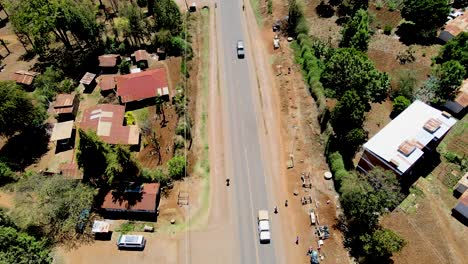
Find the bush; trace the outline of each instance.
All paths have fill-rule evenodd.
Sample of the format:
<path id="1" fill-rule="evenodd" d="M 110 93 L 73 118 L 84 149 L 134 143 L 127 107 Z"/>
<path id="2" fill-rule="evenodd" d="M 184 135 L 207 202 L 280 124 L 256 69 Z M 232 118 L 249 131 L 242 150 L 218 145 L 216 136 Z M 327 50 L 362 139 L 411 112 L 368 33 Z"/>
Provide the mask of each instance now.
<path id="1" fill-rule="evenodd" d="M 393 29 L 391 25 L 385 25 L 384 29 L 383 33 L 384 31 L 384 34 L 389 35 L 391 34 L 392 30 Z"/>
<path id="2" fill-rule="evenodd" d="M 395 98 L 393 102 L 393 106 L 392 115 L 396 116 L 406 109 L 411 103 L 411 101 L 405 97 L 403 96 L 399 96 Z"/>
<path id="3" fill-rule="evenodd" d="M 135 118 L 133 114 L 133 112 L 129 111 L 125 113 L 125 124 L 128 125 L 134 125 L 135 123 Z"/>
<path id="4" fill-rule="evenodd" d="M 267 6 L 268 12 L 268 14 L 272 14 L 273 10 L 273 5 L 272 0 L 268 0 Z"/>
<path id="5" fill-rule="evenodd" d="M 171 179 L 175 180 L 179 180 L 185 176 L 186 162 L 185 157 L 183 156 L 175 156 L 170 160 L 168 161 L 167 165 L 168 173 Z"/>
<path id="6" fill-rule="evenodd" d="M 304 34 L 308 35 L 309 33 L 309 27 L 307 23 L 307 22 L 304 17 L 301 17 L 299 20 L 297 25 L 295 29 L 295 33 L 298 35 L 300 34 Z"/>
<path id="7" fill-rule="evenodd" d="M 191 139 L 191 126 L 190 121 L 185 119 L 186 118 L 180 118 L 175 132 L 176 132 L 176 134 L 181 136 L 187 139 L 187 140 Z"/>
<path id="8" fill-rule="evenodd" d="M 323 1 L 316 7 L 316 12 L 320 17 L 329 18 L 333 16 L 335 12 L 335 11 L 331 5 L 327 4 Z"/>
<path id="9" fill-rule="evenodd" d="M 179 135 L 175 135 L 174 138 L 174 150 L 176 150 L 183 149 L 185 145 L 185 141 L 184 137 Z"/>
<path id="10" fill-rule="evenodd" d="M 344 169 L 340 169 L 334 173 L 335 180 L 340 182 L 342 179 L 348 175 L 348 171 L 347 171 Z"/>
<path id="11" fill-rule="evenodd" d="M 332 172 L 336 172 L 339 170 L 344 170 L 345 168 L 345 167 L 342 155 L 340 153 L 336 152 L 335 152 L 331 154 L 329 158 L 330 166 Z"/>
<path id="12" fill-rule="evenodd" d="M 142 176 L 146 181 L 151 182 L 157 182 L 161 184 L 161 186 L 166 186 L 169 182 L 170 184 L 171 180 L 167 174 L 160 168 L 152 169 L 144 168 L 142 172 Z"/>
<path id="13" fill-rule="evenodd" d="M 443 155 L 446 160 L 451 163 L 457 164 L 461 164 L 462 160 L 456 153 L 452 152 L 445 152 Z"/>
<path id="14" fill-rule="evenodd" d="M 129 74 L 130 72 L 130 62 L 126 60 L 122 60 L 122 61 L 119 65 L 119 70 L 121 74 Z"/>

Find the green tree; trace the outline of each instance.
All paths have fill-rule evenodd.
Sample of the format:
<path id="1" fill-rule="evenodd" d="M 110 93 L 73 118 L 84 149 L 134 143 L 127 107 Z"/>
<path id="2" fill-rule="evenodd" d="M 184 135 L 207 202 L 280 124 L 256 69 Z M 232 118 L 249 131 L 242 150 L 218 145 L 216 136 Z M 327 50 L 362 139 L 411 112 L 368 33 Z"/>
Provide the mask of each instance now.
<path id="1" fill-rule="evenodd" d="M 450 7 L 447 0 L 403 0 L 403 8 L 401 13 L 403 18 L 414 23 L 415 29 L 414 33 L 423 38 L 434 37 L 437 29 L 445 24 L 450 11 Z"/>
<path id="2" fill-rule="evenodd" d="M 360 9 L 356 13 L 353 18 L 348 21 L 343 28 L 342 33 L 342 38 L 340 46 L 354 48 L 361 51 L 367 51 L 370 38 L 369 27 L 369 20 L 367 11 Z"/>
<path id="3" fill-rule="evenodd" d="M 168 161 L 167 165 L 168 173 L 171 179 L 178 180 L 184 177 L 185 176 L 186 162 L 185 157 L 183 156 L 175 156 L 170 160 Z"/>
<path id="4" fill-rule="evenodd" d="M 25 264 L 34 263 L 41 264 L 52 263 L 51 251 L 47 247 L 45 240 L 38 241 L 36 238 L 18 230 L 13 227 L 9 227 L 0 225 L 0 263 L 10 263 Z"/>
<path id="5" fill-rule="evenodd" d="M 0 105 L 0 135 L 7 136 L 11 136 L 17 132 L 23 131 L 31 127 L 37 127 L 43 124 L 43 123 L 46 118 L 47 114 L 43 106 L 35 104 L 28 94 L 21 89 L 18 85 L 10 81 L 0 81 L 0 98 L 2 98 L 2 102 Z"/>
<path id="6" fill-rule="evenodd" d="M 296 35 L 298 34 L 297 29 L 300 24 L 304 22 L 304 17 L 303 8 L 301 4 L 296 0 L 289 0 L 288 19 L 288 30 L 290 35 Z"/>
<path id="7" fill-rule="evenodd" d="M 79 128 L 79 139 L 77 153 L 77 160 L 78 164 L 83 170 L 85 177 L 97 185 L 103 184 L 114 185 L 122 181 L 134 179 L 140 175 L 140 169 L 139 165 L 132 156 L 130 151 L 127 147 L 119 145 L 112 145 L 105 143 L 92 131 L 85 131 Z"/>
<path id="8" fill-rule="evenodd" d="M 47 104 L 55 97 L 57 93 L 70 93 L 75 89 L 75 85 L 72 79 L 64 77 L 64 72 L 60 69 L 53 66 L 49 66 L 44 73 L 38 76 L 34 79 L 33 86 L 38 94 L 40 98 L 44 99 L 42 103 Z"/>
<path id="9" fill-rule="evenodd" d="M 361 9 L 363 10 L 367 10 L 369 5 L 369 1 L 367 0 L 341 0 L 341 3 L 338 8 L 339 14 L 342 16 L 353 16 L 357 11 Z"/>
<path id="10" fill-rule="evenodd" d="M 99 36 L 100 32 L 100 28 L 96 21 L 95 16 L 97 11 L 91 1 L 57 0 L 52 1 L 46 0 L 34 0 L 26 1 L 6 0 L 5 5 L 9 11 L 13 26 L 17 31 L 26 35 L 31 41 L 36 52 L 43 53 L 51 42 L 52 36 L 56 39 L 62 42 L 67 49 L 72 49 L 72 44 L 68 33 L 74 36 L 90 45 L 94 44 Z"/>
<path id="11" fill-rule="evenodd" d="M 320 80 L 324 87 L 334 96 L 339 99 L 347 90 L 355 90 L 364 103 L 366 103 L 366 110 L 370 109 L 369 102 L 381 102 L 386 99 L 390 83 L 388 74 L 379 72 L 365 54 L 354 49 L 350 48 L 342 48 L 336 50 L 326 64 Z"/>
<path id="12" fill-rule="evenodd" d="M 102 142 L 96 134 L 90 131 L 86 132 L 79 128 L 79 138 L 76 156 L 79 167 L 83 169 L 84 176 L 92 181 L 97 180 L 97 181 L 101 180 L 106 170 L 107 166 L 107 158 L 106 156 L 109 151 L 109 147 L 106 143 Z"/>
<path id="13" fill-rule="evenodd" d="M 172 0 L 159 0 L 155 2 L 154 9 L 154 16 L 156 27 L 156 31 L 159 31 L 165 29 L 170 31 L 173 36 L 177 35 L 181 32 L 182 28 L 182 23 L 181 14 L 178 5 Z"/>
<path id="14" fill-rule="evenodd" d="M 0 186 L 6 183 L 16 180 L 16 176 L 15 174 L 8 165 L 8 164 L 0 160 Z"/>
<path id="15" fill-rule="evenodd" d="M 64 178 L 61 174 L 50 177 L 44 177 L 41 175 L 34 174 L 32 175 L 24 175 L 15 187 L 16 194 L 15 199 L 15 206 L 12 212 L 12 218 L 18 226 L 24 229 L 35 227 L 40 229 L 45 235 L 53 241 L 59 242 L 63 242 L 74 238 L 76 226 L 80 219 L 80 213 L 85 209 L 90 209 L 94 201 L 94 197 L 98 192 L 94 189 L 77 181 Z"/>
<path id="16" fill-rule="evenodd" d="M 347 90 L 344 94 L 340 99 L 334 109 L 331 116 L 331 123 L 336 133 L 342 135 L 346 134 L 349 131 L 354 128 L 362 127 L 365 117 L 366 108 L 366 104 L 359 96 L 355 90 Z"/>
<path id="17" fill-rule="evenodd" d="M 365 234 L 359 237 L 363 245 L 363 249 L 369 260 L 377 260 L 383 258 L 387 258 L 391 257 L 393 253 L 399 252 L 406 244 L 405 240 L 401 238 L 398 234 L 393 231 L 389 229 L 379 229 L 370 234 Z"/>
<path id="18" fill-rule="evenodd" d="M 406 109 L 411 103 L 411 101 L 405 97 L 403 96 L 397 96 L 393 101 L 393 106 L 392 115 L 396 116 Z"/>
<path id="19" fill-rule="evenodd" d="M 146 21 L 143 16 L 138 7 L 135 3 L 125 3 L 120 9 L 119 14 L 128 21 L 127 29 L 129 34 L 133 39 L 134 45 L 140 45 L 143 41 L 145 36 L 148 34 L 147 29 Z"/>
<path id="20" fill-rule="evenodd" d="M 385 170 L 380 167 L 376 166 L 365 174 L 360 174 L 360 176 L 368 182 L 372 188 L 375 193 L 380 198 L 379 203 L 382 208 L 388 209 L 392 209 L 396 207 L 404 198 L 399 182 L 394 173 L 390 170 Z"/>
<path id="21" fill-rule="evenodd" d="M 439 55 L 435 59 L 436 63 L 441 64 L 453 60 L 457 61 L 466 69 L 468 69 L 468 32 L 462 32 L 457 36 L 449 41 L 444 45 L 440 51 Z M 464 78 L 468 78 L 468 70 L 464 77 Z"/>
<path id="22" fill-rule="evenodd" d="M 130 72 L 130 66 L 131 66 L 130 62 L 126 60 L 122 60 L 118 67 L 121 74 L 129 74 Z"/>
<path id="23" fill-rule="evenodd" d="M 466 73 L 465 68 L 457 61 L 452 60 L 445 62 L 436 68 L 435 75 L 439 81 L 439 85 L 435 92 L 436 99 L 439 103 L 443 103 L 447 100 L 453 99 L 458 95 L 458 91 Z"/>

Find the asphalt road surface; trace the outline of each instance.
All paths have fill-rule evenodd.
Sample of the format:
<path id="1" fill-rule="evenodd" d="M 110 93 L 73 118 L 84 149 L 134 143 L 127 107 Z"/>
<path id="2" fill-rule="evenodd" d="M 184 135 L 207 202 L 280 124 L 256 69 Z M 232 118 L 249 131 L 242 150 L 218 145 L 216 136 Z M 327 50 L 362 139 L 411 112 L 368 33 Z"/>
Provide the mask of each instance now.
<path id="1" fill-rule="evenodd" d="M 257 210 L 266 209 L 270 211 L 270 221 L 274 221 L 271 205 L 268 201 L 265 170 L 261 155 L 258 121 L 260 114 L 256 110 L 253 97 L 257 88 L 255 79 L 252 75 L 254 64 L 250 55 L 249 44 L 247 34 L 244 30 L 245 19 L 242 8 L 242 0 L 226 0 L 218 3 L 219 23 L 217 27 L 221 32 L 218 41 L 220 63 L 222 67 L 220 73 L 223 92 L 223 107 L 227 114 L 226 126 L 229 136 L 225 141 L 232 172 L 230 191 L 233 198 L 232 202 L 233 214 L 238 246 L 240 263 L 250 264 L 255 263 L 265 263 L 272 264 L 276 263 L 275 248 L 275 229 L 272 230 L 272 240 L 270 244 L 259 244 L 257 225 Z M 237 59 L 236 46 L 238 40 L 243 40 L 246 51 L 245 59 Z"/>

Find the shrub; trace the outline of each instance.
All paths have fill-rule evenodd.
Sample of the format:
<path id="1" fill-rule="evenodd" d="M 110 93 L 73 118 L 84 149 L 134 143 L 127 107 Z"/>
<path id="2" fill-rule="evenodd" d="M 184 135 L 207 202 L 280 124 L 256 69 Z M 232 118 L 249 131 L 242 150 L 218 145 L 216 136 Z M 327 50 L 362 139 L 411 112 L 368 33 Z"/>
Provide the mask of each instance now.
<path id="1" fill-rule="evenodd" d="M 317 14 L 321 17 L 328 18 L 332 17 L 334 15 L 335 11 L 331 5 L 327 4 L 323 1 L 316 7 L 316 10 Z"/>
<path id="2" fill-rule="evenodd" d="M 133 114 L 133 112 L 129 111 L 125 113 L 125 121 L 126 125 L 134 125 L 135 123 L 135 118 Z"/>
<path id="3" fill-rule="evenodd" d="M 389 35 L 391 34 L 392 30 L 393 29 L 391 25 L 385 25 L 384 29 L 383 33 L 384 31 L 384 34 Z"/>
<path id="4" fill-rule="evenodd" d="M 309 27 L 307 23 L 307 22 L 304 17 L 301 17 L 299 20 L 297 25 L 295 29 L 295 33 L 299 35 L 300 34 L 304 34 L 308 35 L 309 33 Z"/>
<path id="5" fill-rule="evenodd" d="M 171 180 L 167 174 L 160 168 L 152 169 L 144 168 L 142 172 L 142 176 L 146 181 L 151 182 L 157 182 L 161 184 L 161 186 L 166 186 Z"/>
<path id="6" fill-rule="evenodd" d="M 267 6 L 268 12 L 268 14 L 272 14 L 273 10 L 273 5 L 272 0 L 268 0 Z"/>
<path id="7" fill-rule="evenodd" d="M 393 106 L 392 115 L 396 116 L 406 109 L 411 103 L 411 101 L 405 97 L 403 96 L 399 96 L 395 98 L 393 102 Z"/>
<path id="8" fill-rule="evenodd" d="M 129 74 L 130 72 L 130 62 L 126 60 L 122 60 L 122 61 L 119 65 L 119 70 L 121 74 Z"/>
<path id="9" fill-rule="evenodd" d="M 336 153 L 332 153 L 330 157 L 330 167 L 332 171 L 332 172 L 336 172 L 339 170 L 345 169 L 345 167 L 342 156 L 339 153 L 335 152 Z"/>
<path id="10" fill-rule="evenodd" d="M 189 120 L 185 120 L 185 118 L 180 118 L 176 129 L 176 134 L 186 138 L 187 139 L 191 139 L 191 125 Z"/>
<path id="11" fill-rule="evenodd" d="M 185 141 L 184 137 L 179 135 L 175 135 L 174 138 L 174 149 L 176 150 L 183 149 L 185 145 Z"/>
<path id="12" fill-rule="evenodd" d="M 349 174 L 348 173 L 345 169 L 340 169 L 334 173 L 334 176 L 336 181 L 340 181 Z"/>
<path id="13" fill-rule="evenodd" d="M 443 155 L 446 160 L 451 163 L 457 164 L 461 164 L 462 159 L 455 153 L 453 152 L 445 152 Z"/>
<path id="14" fill-rule="evenodd" d="M 168 161 L 167 165 L 168 173 L 171 179 L 178 180 L 185 176 L 186 161 L 184 156 L 175 156 L 170 160 Z"/>

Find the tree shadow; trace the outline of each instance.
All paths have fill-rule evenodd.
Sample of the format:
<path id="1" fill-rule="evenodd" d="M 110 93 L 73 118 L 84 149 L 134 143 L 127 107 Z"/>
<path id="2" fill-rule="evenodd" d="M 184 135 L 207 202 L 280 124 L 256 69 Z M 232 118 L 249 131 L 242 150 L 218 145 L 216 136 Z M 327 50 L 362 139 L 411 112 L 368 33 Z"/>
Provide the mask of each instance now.
<path id="1" fill-rule="evenodd" d="M 28 129 L 21 133 L 11 137 L 0 151 L 0 159 L 8 163 L 11 169 L 15 171 L 24 171 L 24 169 L 35 162 L 45 154 L 48 150 L 49 139 L 50 135 L 47 133 L 46 126 L 42 126 L 40 127 Z"/>
<path id="2" fill-rule="evenodd" d="M 414 24 L 406 22 L 401 24 L 395 32 L 395 34 L 399 36 L 402 43 L 408 46 L 414 44 L 418 44 L 422 45 L 427 46 L 435 44 L 443 44 L 442 40 L 438 39 L 435 31 L 430 31 L 426 33 L 421 29 L 417 28 Z"/>

